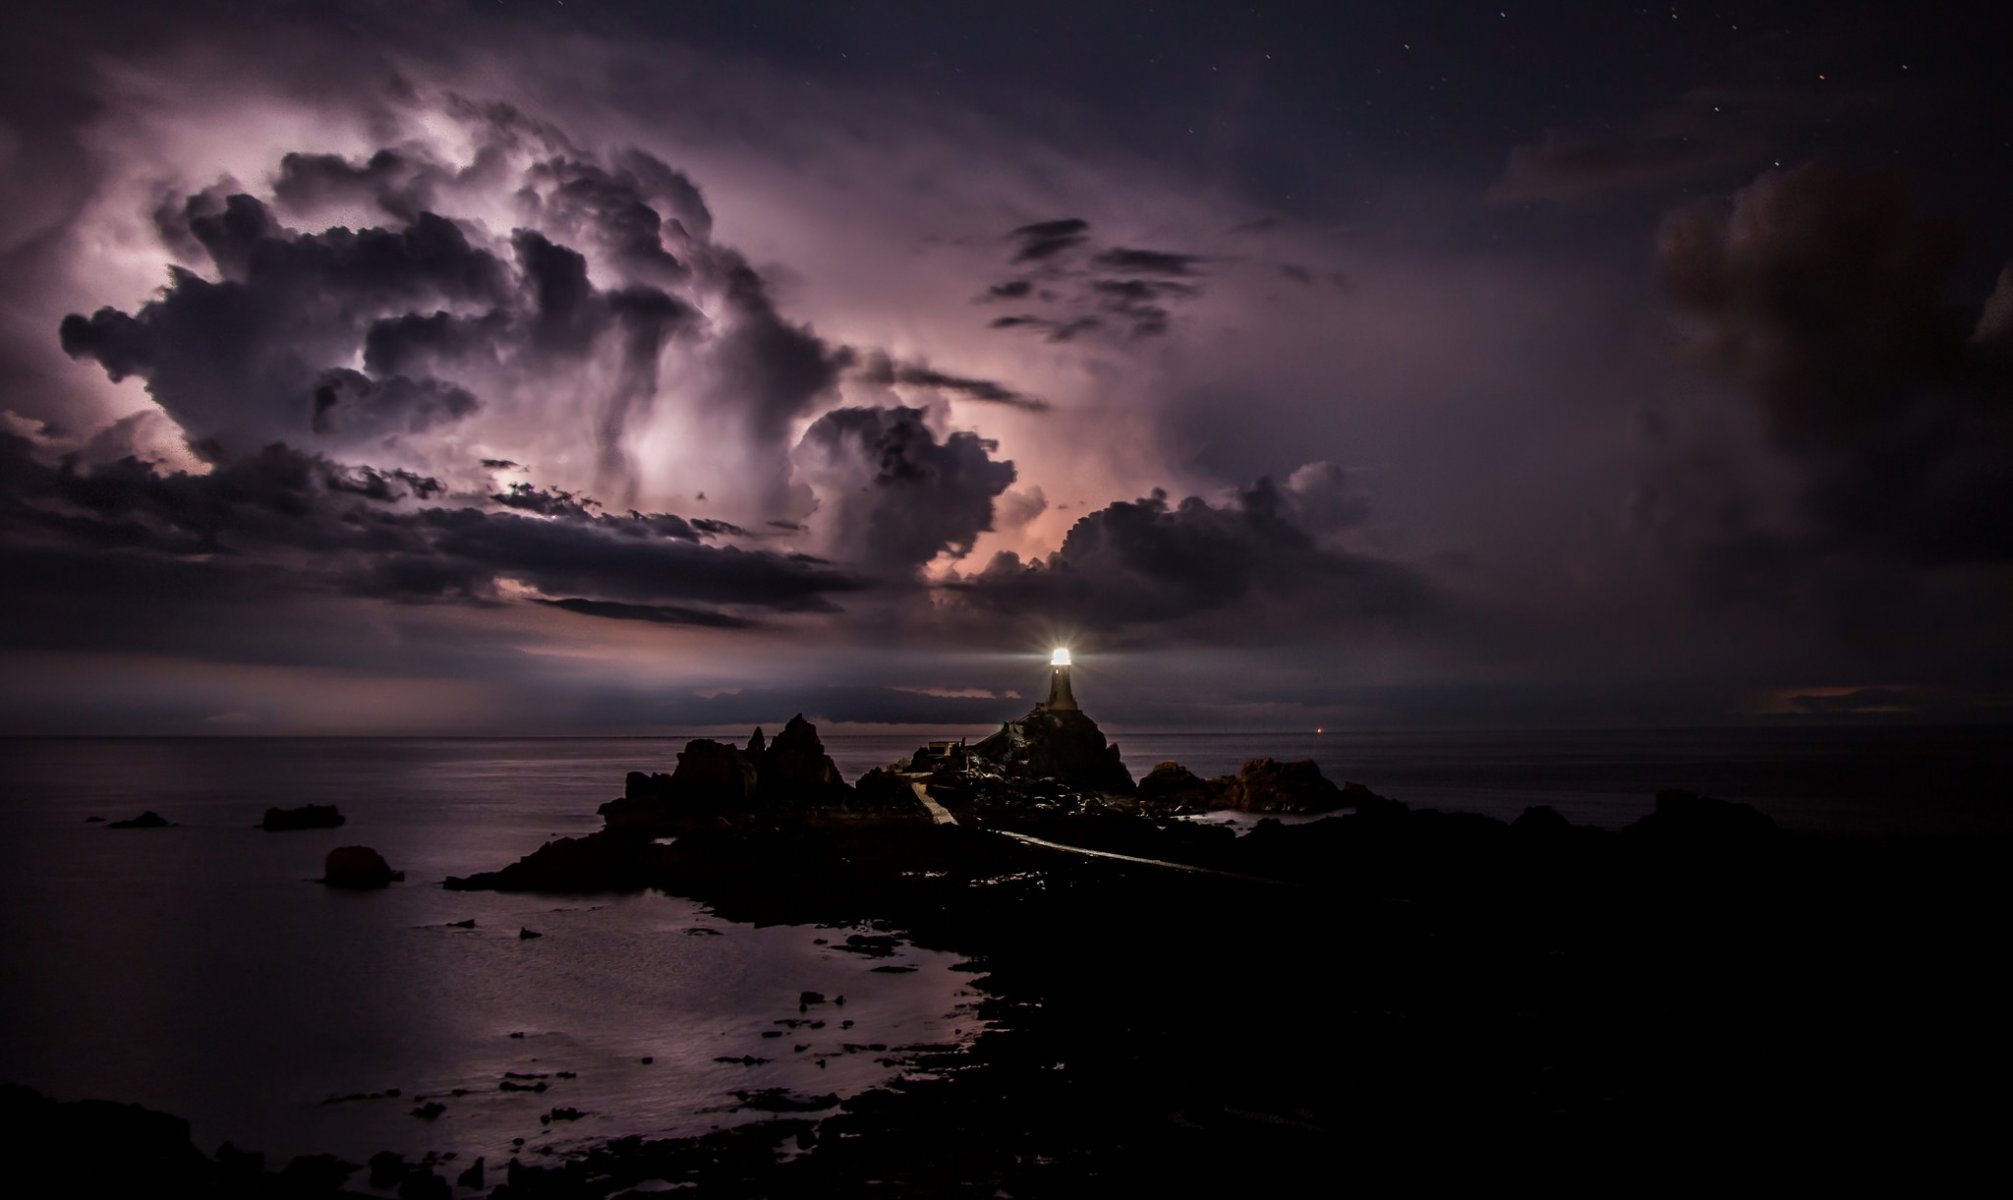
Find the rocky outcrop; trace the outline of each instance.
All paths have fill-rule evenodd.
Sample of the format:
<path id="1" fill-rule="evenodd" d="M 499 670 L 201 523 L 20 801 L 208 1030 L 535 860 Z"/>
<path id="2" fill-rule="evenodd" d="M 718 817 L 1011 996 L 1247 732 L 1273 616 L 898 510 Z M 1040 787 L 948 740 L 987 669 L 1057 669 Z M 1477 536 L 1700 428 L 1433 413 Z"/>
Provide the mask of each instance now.
<path id="1" fill-rule="evenodd" d="M 844 782 L 836 766 L 826 753 L 815 727 L 799 713 L 792 718 L 780 733 L 761 750 L 757 762 L 758 787 L 763 797 L 776 804 L 794 806 L 841 802 L 851 790 Z M 762 746 L 759 728 L 749 744 L 751 749 Z"/>
<path id="2" fill-rule="evenodd" d="M 344 824 L 346 819 L 337 806 L 310 804 L 294 808 L 271 807 L 266 810 L 263 819 L 255 828 L 270 831 L 291 831 L 335 828 Z"/>
<path id="3" fill-rule="evenodd" d="M 328 886 L 354 890 L 378 889 L 404 879 L 404 873 L 392 870 L 382 856 L 372 848 L 361 846 L 344 846 L 331 850 L 325 860 L 324 877 L 319 881 Z"/>
<path id="4" fill-rule="evenodd" d="M 1157 764 L 1139 783 L 1137 795 L 1141 808 L 1152 813 L 1202 812 L 1222 806 L 1215 801 L 1223 788 L 1197 776 L 1180 764 L 1172 761 L 1165 761 Z"/>
<path id="5" fill-rule="evenodd" d="M 669 775 L 629 772 L 622 797 L 598 808 L 608 829 L 665 837 L 719 823 L 851 807 L 852 791 L 824 749 L 815 727 L 798 713 L 772 741 L 757 728 L 744 748 L 709 739 L 694 739 L 678 754 L 675 768 Z"/>
<path id="6" fill-rule="evenodd" d="M 105 829 L 150 829 L 168 827 L 171 823 L 154 811 L 148 810 L 134 817 L 107 823 Z"/>
<path id="7" fill-rule="evenodd" d="M 971 755 L 1011 778 L 1055 778 L 1073 786 L 1096 791 L 1132 794 L 1135 786 L 1115 743 L 1108 743 L 1093 719 L 1079 710 L 1038 707 L 1021 720 L 1004 724 L 999 731 L 969 749 Z"/>
<path id="8" fill-rule="evenodd" d="M 1248 812 L 1293 814 L 1331 811 L 1351 803 L 1342 790 L 1326 779 L 1312 759 L 1282 763 L 1269 757 L 1246 761 L 1235 778 L 1228 780 L 1220 798 L 1222 806 Z"/>
<path id="9" fill-rule="evenodd" d="M 757 793 L 758 779 L 755 765 L 740 748 L 708 739 L 694 739 L 678 754 L 676 766 L 668 782 L 668 793 L 676 803 L 703 808 L 732 810 L 745 808 Z"/>
<path id="10" fill-rule="evenodd" d="M 464 877 L 449 876 L 443 885 L 449 890 L 494 890 L 512 892 L 550 892 L 583 893 L 638 890 L 646 886 L 665 861 L 665 849 L 643 834 L 625 830 L 610 829 L 582 837 L 555 839 L 501 870 Z"/>

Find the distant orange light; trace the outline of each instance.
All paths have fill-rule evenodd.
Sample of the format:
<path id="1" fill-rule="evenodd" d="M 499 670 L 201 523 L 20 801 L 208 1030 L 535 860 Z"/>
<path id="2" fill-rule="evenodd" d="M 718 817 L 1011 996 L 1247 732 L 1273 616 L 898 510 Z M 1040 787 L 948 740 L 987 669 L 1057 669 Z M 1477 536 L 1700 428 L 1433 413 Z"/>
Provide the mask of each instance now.
<path id="1" fill-rule="evenodd" d="M 1317 727 L 1315 732 L 1318 734 L 1325 734 L 1325 727 Z"/>

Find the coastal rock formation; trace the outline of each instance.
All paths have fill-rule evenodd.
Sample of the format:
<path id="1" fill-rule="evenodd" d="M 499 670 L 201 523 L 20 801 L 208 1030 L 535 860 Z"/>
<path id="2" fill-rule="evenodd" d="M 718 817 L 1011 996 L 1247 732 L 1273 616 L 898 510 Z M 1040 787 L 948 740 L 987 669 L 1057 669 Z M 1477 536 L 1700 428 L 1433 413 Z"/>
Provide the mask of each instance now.
<path id="1" fill-rule="evenodd" d="M 1141 808 L 1149 812 L 1202 812 L 1221 806 L 1214 801 L 1223 789 L 1220 784 L 1213 786 L 1180 764 L 1172 761 L 1164 761 L 1158 764 L 1139 782 L 1137 795 Z"/>
<path id="2" fill-rule="evenodd" d="M 1121 760 L 1117 743 L 1108 743 L 1095 722 L 1079 709 L 1038 706 L 1019 721 L 1004 723 L 999 731 L 969 749 L 971 756 L 993 766 L 1008 778 L 1055 778 L 1073 786 L 1096 791 L 1131 794 L 1136 786 Z"/>
<path id="3" fill-rule="evenodd" d="M 815 727 L 800 713 L 791 718 L 782 731 L 759 752 L 758 783 L 764 797 L 779 803 L 792 805 L 815 804 L 840 800 L 850 791 L 832 760 L 826 753 Z M 762 746 L 759 728 L 750 743 L 751 751 Z"/>
<path id="4" fill-rule="evenodd" d="M 624 796 L 599 807 L 607 828 L 657 836 L 672 835 L 713 824 L 847 806 L 852 793 L 825 750 L 814 726 L 798 713 L 772 741 L 756 729 L 745 749 L 710 739 L 693 739 L 679 754 L 671 774 L 632 772 L 626 778 Z"/>
<path id="5" fill-rule="evenodd" d="M 152 810 L 148 810 L 134 817 L 105 824 L 107 829 L 150 829 L 168 827 L 171 823 Z"/>
<path id="6" fill-rule="evenodd" d="M 488 890 L 590 893 L 642 889 L 663 865 L 666 849 L 645 835 L 626 829 L 610 829 L 581 837 L 555 839 L 499 871 L 478 873 L 467 877 L 449 876 L 443 884 L 449 890 Z"/>
<path id="7" fill-rule="evenodd" d="M 744 807 L 756 795 L 758 780 L 755 764 L 737 747 L 708 739 L 693 739 L 677 756 L 676 766 L 667 783 L 670 794 L 693 806 L 730 809 Z"/>
<path id="8" fill-rule="evenodd" d="M 1259 758 L 1245 762 L 1236 778 L 1227 780 L 1219 799 L 1221 806 L 1249 812 L 1295 814 L 1333 811 L 1350 803 L 1341 789 L 1325 778 L 1311 759 L 1282 763 L 1270 758 Z"/>
<path id="9" fill-rule="evenodd" d="M 392 870 L 382 856 L 372 848 L 361 846 L 344 846 L 331 850 L 325 860 L 324 875 L 320 882 L 328 886 L 356 890 L 376 889 L 404 879 L 404 873 Z"/>
<path id="10" fill-rule="evenodd" d="M 344 824 L 346 819 L 335 805 L 309 804 L 294 808 L 269 807 L 265 812 L 263 820 L 254 828 L 270 831 L 291 831 L 335 828 Z"/>

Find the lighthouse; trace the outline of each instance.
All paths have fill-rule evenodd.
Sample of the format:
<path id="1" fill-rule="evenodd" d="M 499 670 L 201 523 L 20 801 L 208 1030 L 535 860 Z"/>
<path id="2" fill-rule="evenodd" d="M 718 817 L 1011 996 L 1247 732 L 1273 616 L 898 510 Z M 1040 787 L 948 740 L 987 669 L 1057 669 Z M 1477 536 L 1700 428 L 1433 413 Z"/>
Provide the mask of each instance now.
<path id="1" fill-rule="evenodd" d="M 1075 711 L 1079 708 L 1072 693 L 1070 676 L 1071 666 L 1069 649 L 1059 647 L 1054 650 L 1051 657 L 1051 683 L 1048 698 L 1042 707 L 1051 711 L 1062 710 Z"/>

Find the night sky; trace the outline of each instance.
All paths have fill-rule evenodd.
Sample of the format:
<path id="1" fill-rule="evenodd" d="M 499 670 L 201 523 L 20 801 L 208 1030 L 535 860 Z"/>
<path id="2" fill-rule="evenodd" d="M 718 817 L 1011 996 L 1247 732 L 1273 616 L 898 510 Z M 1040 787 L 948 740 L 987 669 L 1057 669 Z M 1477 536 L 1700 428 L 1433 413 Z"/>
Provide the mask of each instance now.
<path id="1" fill-rule="evenodd" d="M 1996 96 L 2013 21 L 1857 5 L 558 3 L 73 3 L 9 17 L 0 73 L 0 733 L 574 733 L 736 727 L 788 717 L 946 729 L 1015 717 L 1038 697 L 1050 645 L 1071 645 L 1084 707 L 1116 730 L 1632 725 L 1838 718 L 1999 719 L 2013 712 L 2013 174 L 2013 106 Z"/>

